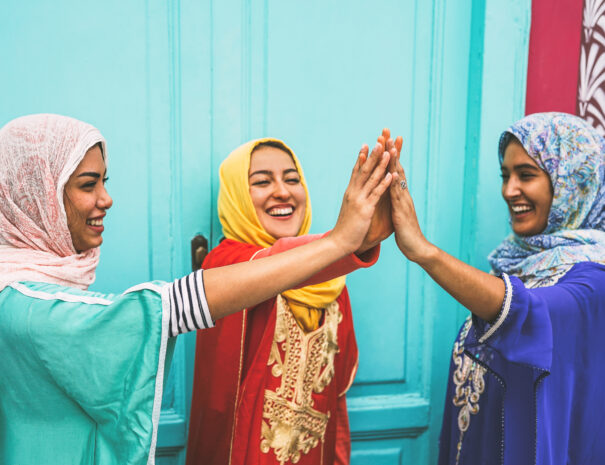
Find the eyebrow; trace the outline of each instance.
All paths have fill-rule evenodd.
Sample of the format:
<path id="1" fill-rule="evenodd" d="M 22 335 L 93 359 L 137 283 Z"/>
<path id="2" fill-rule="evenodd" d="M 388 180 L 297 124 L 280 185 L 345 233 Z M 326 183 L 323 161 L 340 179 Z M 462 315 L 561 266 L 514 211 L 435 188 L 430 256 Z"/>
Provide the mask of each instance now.
<path id="1" fill-rule="evenodd" d="M 92 177 L 97 179 L 101 177 L 101 176 L 99 173 L 95 172 L 83 172 L 77 176 L 78 178 L 87 176 Z"/>
<path id="2" fill-rule="evenodd" d="M 273 172 L 269 170 L 259 170 L 254 172 L 250 173 L 249 177 L 251 177 L 258 174 L 262 174 L 270 176 L 274 175 L 273 174 Z M 283 171 L 283 175 L 293 172 L 298 173 L 297 169 L 292 168 Z"/>
<path id="3" fill-rule="evenodd" d="M 523 164 L 518 164 L 513 166 L 513 170 L 528 169 L 530 169 L 536 171 L 540 171 L 540 168 L 534 165 L 527 163 Z M 501 170 L 504 171 L 504 170 L 508 171 L 509 170 L 505 166 L 501 166 Z"/>

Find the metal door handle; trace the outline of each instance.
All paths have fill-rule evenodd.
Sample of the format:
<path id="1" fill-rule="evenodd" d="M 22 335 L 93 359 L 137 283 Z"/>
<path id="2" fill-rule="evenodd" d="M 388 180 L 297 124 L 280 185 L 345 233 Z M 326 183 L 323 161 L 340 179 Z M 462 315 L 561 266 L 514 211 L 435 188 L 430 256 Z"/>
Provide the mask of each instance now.
<path id="1" fill-rule="evenodd" d="M 208 242 L 206 238 L 202 235 L 197 235 L 192 238 L 191 243 L 191 250 L 192 268 L 192 272 L 200 269 L 204 260 L 208 253 Z"/>

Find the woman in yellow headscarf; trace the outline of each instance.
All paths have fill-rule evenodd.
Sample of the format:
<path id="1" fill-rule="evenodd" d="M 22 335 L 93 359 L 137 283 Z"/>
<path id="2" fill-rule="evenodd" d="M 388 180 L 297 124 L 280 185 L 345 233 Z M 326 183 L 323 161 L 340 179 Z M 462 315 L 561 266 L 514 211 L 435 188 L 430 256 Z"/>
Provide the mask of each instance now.
<path id="1" fill-rule="evenodd" d="M 357 268 L 371 266 L 378 258 L 378 248 L 369 245 L 315 276 L 301 288 L 289 290 L 257 306 L 221 320 L 197 340 L 196 363 L 187 460 L 188 465 L 208 465 L 345 464 L 349 462 L 350 444 L 345 395 L 355 376 L 358 356 L 350 305 L 344 275 Z M 207 257 L 203 265 L 204 269 L 260 258 L 298 246 L 321 237 L 308 234 L 311 222 L 311 207 L 307 187 L 299 161 L 292 150 L 279 140 L 267 138 L 248 142 L 231 153 L 221 166 L 218 211 L 225 238 Z"/>

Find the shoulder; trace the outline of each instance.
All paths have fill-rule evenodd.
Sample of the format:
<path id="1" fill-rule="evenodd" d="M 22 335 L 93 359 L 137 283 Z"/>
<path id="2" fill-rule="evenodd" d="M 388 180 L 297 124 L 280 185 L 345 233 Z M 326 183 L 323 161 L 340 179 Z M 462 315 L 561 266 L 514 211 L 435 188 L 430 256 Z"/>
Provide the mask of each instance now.
<path id="1" fill-rule="evenodd" d="M 58 301 L 76 303 L 84 303 L 106 305 L 110 305 L 116 300 L 117 296 L 113 294 L 105 294 L 77 289 L 50 283 L 34 282 L 16 282 L 8 285 L 3 294 L 17 298 L 22 297 L 28 299 L 50 302 L 54 302 Z"/>
<path id="2" fill-rule="evenodd" d="M 582 277 L 590 279 L 605 279 L 605 265 L 595 262 L 588 261 L 575 264 L 570 270 L 562 279 L 562 281 L 570 277 Z M 603 253 L 605 254 L 605 250 Z"/>
<path id="3" fill-rule="evenodd" d="M 542 299 L 551 306 L 558 308 L 568 308 L 586 305 L 591 308 L 605 304 L 605 266 L 594 262 L 582 262 L 576 264 L 552 286 L 533 288 L 535 289 L 522 289 L 523 284 L 515 286 L 515 290 L 519 295 L 524 291 L 532 298 Z"/>
<path id="4" fill-rule="evenodd" d="M 257 251 L 262 249 L 262 247 L 256 245 L 239 242 L 231 239 L 224 239 L 220 244 L 210 251 L 203 263 L 202 268 L 210 268 L 232 264 L 249 260 Z"/>
<path id="5" fill-rule="evenodd" d="M 129 300 L 142 294 L 150 294 L 161 298 L 162 287 L 167 283 L 156 281 L 155 282 L 143 283 L 133 287 L 121 294 L 103 293 L 74 288 L 51 283 L 35 282 L 18 282 L 12 283 L 7 287 L 3 293 L 7 298 L 17 298 L 28 299 L 33 301 L 46 302 L 52 305 L 56 305 L 59 302 L 67 304 L 80 305 L 84 304 L 91 305 L 109 306 L 120 301 Z"/>
<path id="6" fill-rule="evenodd" d="M 593 262 L 582 262 L 573 266 L 559 281 L 554 287 L 561 287 L 573 292 L 585 294 L 598 299 L 605 299 L 605 265 Z"/>

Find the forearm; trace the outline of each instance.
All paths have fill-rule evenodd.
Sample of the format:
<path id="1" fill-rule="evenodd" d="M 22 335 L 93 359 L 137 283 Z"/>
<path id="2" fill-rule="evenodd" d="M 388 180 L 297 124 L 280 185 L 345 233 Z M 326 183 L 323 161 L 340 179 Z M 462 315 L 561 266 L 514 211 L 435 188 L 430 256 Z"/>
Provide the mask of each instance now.
<path id="1" fill-rule="evenodd" d="M 204 270 L 204 277 L 205 293 L 212 318 L 216 320 L 242 309 L 253 306 L 270 298 L 285 290 L 293 288 L 330 264 L 346 256 L 349 252 L 344 249 L 329 236 L 323 238 L 282 253 L 252 261 L 223 267 Z"/>
<path id="2" fill-rule="evenodd" d="M 502 306 L 505 294 L 505 284 L 501 279 L 477 269 L 448 254 L 435 246 L 429 246 L 422 258 L 415 260 L 433 279 L 437 283 L 465 307 L 481 319 L 490 322 L 495 320 Z"/>
<path id="3" fill-rule="evenodd" d="M 379 256 L 380 247 L 378 244 L 361 255 L 356 252 L 348 255 L 322 269 L 303 282 L 298 284 L 297 288 L 320 283 L 348 274 L 360 268 L 366 268 L 375 264 Z M 278 254 L 320 239 L 329 235 L 329 232 L 322 234 L 312 234 L 301 236 L 281 238 L 271 247 L 259 250 L 254 256 L 254 260 Z"/>

